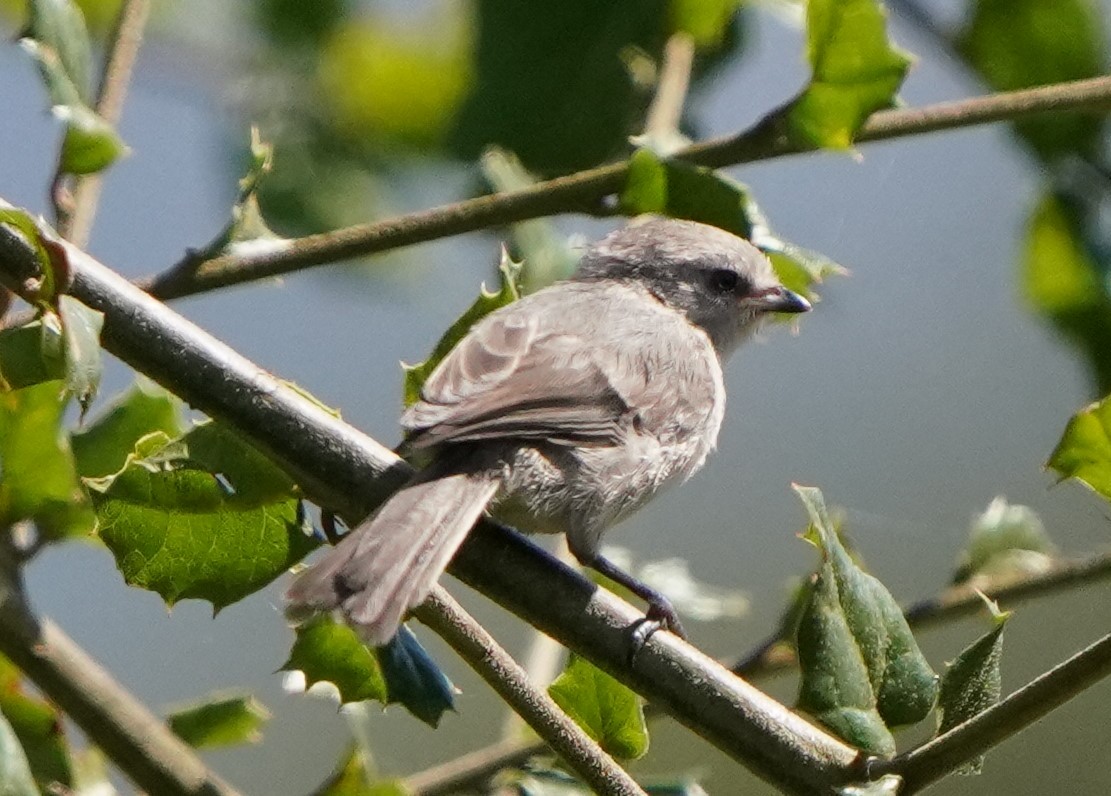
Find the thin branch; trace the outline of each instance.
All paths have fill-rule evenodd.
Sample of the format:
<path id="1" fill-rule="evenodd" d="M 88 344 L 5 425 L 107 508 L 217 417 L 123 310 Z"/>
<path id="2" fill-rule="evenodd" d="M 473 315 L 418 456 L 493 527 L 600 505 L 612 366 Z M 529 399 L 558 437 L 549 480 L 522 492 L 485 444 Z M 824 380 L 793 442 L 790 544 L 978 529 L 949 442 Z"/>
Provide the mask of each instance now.
<path id="1" fill-rule="evenodd" d="M 150 793 L 171 796 L 237 796 L 237 791 L 207 769 L 195 752 L 169 730 L 165 724 L 119 684 L 60 629 L 48 620 L 37 620 L 28 606 L 17 566 L 10 550 L 5 546 L 0 549 L 0 651 L 11 660 L 36 687 L 54 701 L 116 765 L 142 789 Z"/>
<path id="2" fill-rule="evenodd" d="M 441 636 L 529 725 L 557 755 L 563 758 L 585 783 L 597 793 L 619 796 L 645 796 L 644 792 L 624 769 L 618 764 L 572 720 L 567 716 L 546 692 L 533 686 L 527 674 L 481 625 L 472 618 L 445 590 L 437 585 L 427 602 L 416 611 L 417 618 Z"/>
<path id="3" fill-rule="evenodd" d="M 423 796 L 437 796 L 484 782 L 498 771 L 519 766 L 546 749 L 542 743 L 527 738 L 495 743 L 415 774 L 406 780 L 413 793 Z M 1024 576 L 1012 581 L 978 586 L 986 595 L 1009 607 L 1019 602 L 1057 594 L 1067 589 L 1111 579 L 1111 551 L 1081 559 L 1058 562 L 1043 572 Z M 983 610 L 983 600 L 970 586 L 948 588 L 937 597 L 922 600 L 908 607 L 904 612 L 910 626 L 916 630 L 932 627 Z M 793 650 L 777 633 L 768 637 L 752 651 L 730 665 L 730 670 L 750 681 L 765 679 L 792 669 L 797 663 Z M 645 712 L 656 713 L 650 703 Z"/>
<path id="4" fill-rule="evenodd" d="M 708 741 L 788 793 L 812 793 L 859 775 L 858 752 L 769 698 L 690 645 L 668 633 L 655 633 L 629 662 L 630 631 L 642 621 L 644 613 L 582 577 L 521 536 L 484 520 L 470 533 L 449 567 L 452 573 L 653 701 Z M 102 337 L 104 348 L 211 416 L 229 423 L 292 476 L 316 504 L 332 507 L 357 522 L 404 481 L 412 470 L 388 449 L 339 420 L 316 403 L 224 345 L 77 248 L 62 241 L 72 274 L 71 295 L 105 315 Z M 15 230 L 0 224 L 0 276 L 34 272 L 34 254 Z"/>
<path id="5" fill-rule="evenodd" d="M 606 198 L 620 190 L 628 172 L 627 160 L 550 180 L 520 190 L 475 198 L 378 222 L 352 226 L 329 232 L 277 243 L 249 254 L 225 255 L 198 266 L 189 258 L 141 284 L 144 289 L 165 300 L 284 274 L 307 268 L 532 218 L 567 213 L 599 213 Z M 857 135 L 856 143 L 866 143 L 996 122 L 1048 112 L 1103 112 L 1111 108 L 1111 77 L 1103 77 L 938 104 L 915 109 L 898 109 L 875 113 Z M 753 127 L 737 135 L 700 142 L 680 151 L 674 157 L 697 164 L 716 168 L 811 151 L 813 147 L 788 140 L 779 115 L 775 111 Z"/>
<path id="6" fill-rule="evenodd" d="M 1109 634 L 970 720 L 904 755 L 875 764 L 870 772 L 872 777 L 893 772 L 904 779 L 903 796 L 915 793 L 954 771 L 963 764 L 987 751 L 1062 705 L 1111 673 L 1111 634 Z"/>
<path id="7" fill-rule="evenodd" d="M 111 125 L 116 126 L 119 122 L 150 9 L 150 0 L 125 0 L 119 11 L 102 72 L 95 111 Z M 102 182 L 101 174 L 92 174 L 78 178 L 74 188 L 70 213 L 59 227 L 61 234 L 80 248 L 87 243 L 97 208 Z"/>
<path id="8" fill-rule="evenodd" d="M 647 112 L 644 133 L 648 138 L 661 139 L 678 136 L 683 110 L 687 96 L 695 54 L 695 46 L 693 38 L 685 32 L 679 32 L 672 35 L 665 44 L 660 70 L 660 74 L 655 94 Z"/>

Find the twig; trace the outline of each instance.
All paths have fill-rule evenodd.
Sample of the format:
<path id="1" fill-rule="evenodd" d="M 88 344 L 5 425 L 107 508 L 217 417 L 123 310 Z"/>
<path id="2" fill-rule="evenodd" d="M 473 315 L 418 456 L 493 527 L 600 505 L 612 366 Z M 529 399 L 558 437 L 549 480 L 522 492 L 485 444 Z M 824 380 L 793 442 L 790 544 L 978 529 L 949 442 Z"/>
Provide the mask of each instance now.
<path id="1" fill-rule="evenodd" d="M 688 33 L 680 32 L 672 35 L 665 44 L 656 91 L 647 113 L 644 132 L 646 137 L 656 139 L 678 136 L 683 110 L 688 92 L 695 53 L 694 39 Z"/>
<path id="2" fill-rule="evenodd" d="M 275 244 L 268 249 L 216 258 L 198 267 L 189 259 L 140 284 L 158 298 L 170 299 L 274 276 L 336 261 L 367 255 L 498 225 L 549 215 L 580 212 L 589 214 L 600 212 L 606 197 L 620 190 L 627 174 L 627 160 L 547 181 L 519 190 L 475 198 L 370 224 L 357 225 Z M 1111 107 L 1111 76 L 1001 93 L 918 108 L 885 111 L 874 114 L 858 134 L 856 143 L 865 143 L 989 123 L 1048 112 L 1101 112 Z M 790 141 L 783 132 L 780 118 L 774 113 L 745 132 L 692 145 L 676 154 L 679 159 L 715 168 L 811 151 L 813 147 Z"/>
<path id="3" fill-rule="evenodd" d="M 471 532 L 450 566 L 450 572 L 658 704 L 705 739 L 788 793 L 811 793 L 858 775 L 858 753 L 728 672 L 723 666 L 669 633 L 655 633 L 629 663 L 630 630 L 644 618 L 642 612 L 574 572 L 519 535 L 484 520 Z M 72 273 L 71 295 L 106 315 L 101 341 L 108 351 L 167 387 L 197 409 L 228 423 L 290 473 L 315 503 L 333 507 L 351 519 L 360 519 L 407 478 L 410 468 L 386 448 L 347 425 L 301 394 L 222 344 L 80 250 L 62 242 Z M 34 255 L 17 232 L 0 224 L 0 275 L 34 272 Z"/>
<path id="4" fill-rule="evenodd" d="M 103 68 L 95 111 L 113 127 L 118 124 L 150 9 L 150 0 L 125 0 L 119 12 Z M 74 188 L 70 212 L 59 225 L 59 233 L 81 248 L 87 243 L 97 208 L 103 179 L 99 173 L 78 178 Z"/>
<path id="5" fill-rule="evenodd" d="M 908 796 L 919 791 L 1033 723 L 1111 673 L 1111 635 L 1107 635 L 970 720 L 904 755 L 873 765 L 871 775 L 895 773 L 904 779 L 903 796 Z"/>
<path id="6" fill-rule="evenodd" d="M 617 796 L 645 796 L 644 792 L 624 769 L 618 764 L 572 720 L 566 715 L 546 692 L 533 686 L 526 673 L 483 627 L 476 622 L 445 590 L 437 585 L 427 602 L 416 611 L 417 617 L 445 640 L 528 724 L 595 792 Z"/>
<path id="7" fill-rule="evenodd" d="M 483 782 L 502 769 L 519 766 L 530 758 L 545 751 L 542 743 L 527 738 L 495 743 L 415 774 L 406 780 L 413 793 L 423 796 L 436 796 Z M 992 598 L 1010 607 L 1017 602 L 1055 594 L 1067 589 L 1111 578 L 1111 553 L 1104 553 L 1077 560 L 1057 562 L 1051 569 L 1011 582 L 979 587 Z M 918 601 L 904 611 L 912 629 L 921 630 L 983 610 L 983 599 L 969 587 L 952 587 L 936 597 Z M 793 668 L 797 662 L 792 649 L 774 633 L 749 653 L 730 665 L 731 671 L 751 681 L 769 678 Z M 650 703 L 645 710 L 649 714 L 657 713 Z"/>
<path id="8" fill-rule="evenodd" d="M 0 549 L 0 650 L 45 694 L 58 705 L 115 764 L 142 789 L 150 793 L 171 796 L 237 796 L 237 791 L 208 770 L 198 756 L 159 719 L 120 685 L 50 620 L 36 620 L 27 604 L 17 567 L 6 546 Z"/>

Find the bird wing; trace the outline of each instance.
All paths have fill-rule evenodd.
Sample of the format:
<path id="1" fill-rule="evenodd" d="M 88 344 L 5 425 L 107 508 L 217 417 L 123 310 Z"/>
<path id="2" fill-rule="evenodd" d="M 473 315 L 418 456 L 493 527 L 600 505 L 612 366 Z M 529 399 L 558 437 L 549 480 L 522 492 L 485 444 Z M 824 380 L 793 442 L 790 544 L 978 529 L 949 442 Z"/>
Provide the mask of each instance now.
<path id="1" fill-rule="evenodd" d="M 406 443 L 413 448 L 425 448 L 444 443 L 503 438 L 546 441 L 566 445 L 614 445 L 622 438 L 627 421 L 635 411 L 626 397 L 633 385 L 621 383 L 628 377 L 604 349 L 566 328 L 560 314 L 548 306 L 545 312 L 534 312 L 526 300 L 487 317 L 470 331 L 432 373 L 422 388 L 421 399 L 404 414 L 402 424 L 410 434 Z"/>

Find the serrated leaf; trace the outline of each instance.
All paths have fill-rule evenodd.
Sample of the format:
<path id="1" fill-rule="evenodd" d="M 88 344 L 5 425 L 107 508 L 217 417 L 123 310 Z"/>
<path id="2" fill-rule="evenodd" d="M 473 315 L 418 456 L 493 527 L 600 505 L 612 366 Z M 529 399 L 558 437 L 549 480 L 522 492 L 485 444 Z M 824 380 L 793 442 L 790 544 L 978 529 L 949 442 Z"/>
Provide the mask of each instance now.
<path id="1" fill-rule="evenodd" d="M 26 211 L 16 208 L 0 208 L 0 223 L 11 227 L 19 233 L 34 252 L 38 271 L 30 274 L 12 274 L 21 283 L 20 292 L 25 299 L 41 306 L 54 302 L 57 291 L 65 289 L 69 279 L 69 266 L 64 247 L 45 226 L 45 222 L 38 222 Z"/>
<path id="2" fill-rule="evenodd" d="M 523 262 L 518 279 L 521 294 L 526 295 L 570 276 L 574 271 L 578 260 L 565 239 L 548 219 L 533 219 L 512 224 L 513 241 Z M 493 146 L 483 154 L 481 165 L 484 177 L 497 192 L 521 190 L 535 184 L 538 180 L 526 170 L 515 155 Z"/>
<path id="3" fill-rule="evenodd" d="M 38 787 L 44 792 L 52 792 L 58 785 L 69 788 L 73 783 L 69 748 L 65 738 L 62 714 L 49 702 L 26 692 L 21 673 L 10 661 L 0 655 L 0 717 L 7 720 L 29 763 Z M 3 766 L 0 762 L 0 782 L 3 778 Z M 6 792 L 0 784 L 0 794 Z"/>
<path id="4" fill-rule="evenodd" d="M 381 671 L 386 683 L 389 703 L 401 703 L 412 714 L 432 727 L 436 727 L 445 711 L 454 710 L 455 687 L 407 627 L 403 625 L 388 644 L 375 650 Z"/>
<path id="5" fill-rule="evenodd" d="M 970 529 L 968 546 L 962 555 L 953 583 L 962 583 L 977 575 L 998 577 L 1042 571 L 1052 565 L 1056 550 L 1038 515 L 1030 507 L 1010 504 L 1002 497 L 996 497 L 984 512 L 973 521 Z"/>
<path id="6" fill-rule="evenodd" d="M 821 491 L 814 488 L 794 485 L 811 518 L 807 538 L 821 551 L 823 559 L 809 602 L 800 618 L 797 647 L 801 672 L 798 705 L 850 743 L 877 755 L 891 755 L 895 744 L 887 728 L 921 721 L 933 708 L 938 688 L 937 678 L 917 646 L 899 606 L 879 581 L 858 567 L 843 546 L 829 521 Z"/>
<path id="7" fill-rule="evenodd" d="M 631 215 L 653 213 L 710 224 L 749 240 L 768 255 L 778 276 L 785 286 L 813 299 L 813 287 L 827 276 L 848 274 L 845 269 L 823 256 L 781 240 L 770 229 L 765 217 L 745 185 L 711 169 L 660 157 L 650 149 L 640 148 L 630 160 L 628 177 L 619 197 L 621 212 Z"/>
<path id="8" fill-rule="evenodd" d="M 53 110 L 55 116 L 64 122 L 65 127 L 58 169 L 69 174 L 82 175 L 102 171 L 128 152 L 128 148 L 113 126 L 96 112 L 84 105 L 73 104 L 69 105 L 56 105 Z"/>
<path id="9" fill-rule="evenodd" d="M 70 393 L 79 403 L 83 415 L 96 394 L 102 374 L 100 335 L 104 320 L 104 314 L 86 306 L 71 296 L 63 294 L 58 297 L 58 313 L 62 326 L 65 349 L 66 385 Z"/>
<path id="10" fill-rule="evenodd" d="M 641 701 L 635 692 L 581 657 L 572 654 L 564 671 L 549 687 L 549 695 L 578 725 L 608 753 L 617 758 L 628 760 L 640 758 L 647 752 L 649 739 Z"/>
<path id="11" fill-rule="evenodd" d="M 333 773 L 323 785 L 313 792 L 312 796 L 408 796 L 411 792 L 404 785 L 403 780 L 379 780 L 374 776 L 370 762 L 357 745 L 350 745 Z"/>
<path id="12" fill-rule="evenodd" d="M 972 718 L 999 701 L 1001 693 L 1001 681 L 1000 666 L 1002 650 L 1003 633 L 1009 614 L 1001 614 L 993 604 L 989 604 L 993 614 L 994 626 L 991 630 L 959 654 L 957 658 L 949 665 L 942 679 L 938 703 L 939 715 L 938 735 L 942 734 Z M 980 756 L 958 769 L 961 774 L 980 774 L 985 757 Z"/>
<path id="13" fill-rule="evenodd" d="M 32 520 L 46 539 L 54 540 L 70 535 L 88 532 L 92 528 L 93 516 L 87 497 L 78 480 L 67 437 L 63 432 L 61 421 L 67 399 L 64 384 L 60 381 L 51 381 L 0 394 L 0 527 L 7 527 L 21 520 Z"/>
<path id="14" fill-rule="evenodd" d="M 318 682 L 330 682 L 336 686 L 342 703 L 373 700 L 386 704 L 388 700 L 387 685 L 376 655 L 364 645 L 355 632 L 346 625 L 338 623 L 327 616 L 320 615 L 297 627 L 296 638 L 287 661 L 280 667 L 280 671 L 300 671 L 304 674 L 307 688 Z"/>
<path id="15" fill-rule="evenodd" d="M 1060 474 L 1062 480 L 1072 478 L 1079 480 L 1107 500 L 1111 500 L 1111 397 L 1089 405 L 1071 418 L 1047 465 Z"/>
<path id="16" fill-rule="evenodd" d="M 128 391 L 122 394 L 95 420 L 70 436 L 78 472 L 83 477 L 90 478 L 110 475 L 120 470 L 140 439 L 154 432 L 161 432 L 171 439 L 181 436 L 186 430 L 180 400 L 146 378 L 140 377 Z"/>
<path id="17" fill-rule="evenodd" d="M 171 730 L 193 748 L 213 748 L 261 741 L 261 727 L 270 717 L 269 711 L 251 694 L 239 695 L 222 695 L 211 698 L 200 703 L 175 710 L 166 719 Z"/>
<path id="18" fill-rule="evenodd" d="M 857 131 L 874 111 L 892 106 L 911 61 L 908 55 L 890 44 L 886 34 L 886 13 L 878 0 L 809 0 L 807 7 L 808 58 L 812 69 L 811 82 L 786 110 L 787 132 L 791 139 L 801 144 L 836 149 L 849 149 Z"/>
<path id="19" fill-rule="evenodd" d="M 4 796 L 40 796 L 34 781 L 27 758 L 12 728 L 4 716 L 0 714 L 0 793 Z"/>
<path id="20" fill-rule="evenodd" d="M 517 300 L 520 296 L 519 279 L 521 264 L 512 261 L 504 250 L 499 267 L 499 291 L 490 293 L 482 285 L 478 298 L 448 329 L 437 343 L 428 359 L 414 365 L 401 364 L 404 372 L 403 400 L 405 406 L 410 406 L 419 399 L 422 386 L 434 369 L 477 322 L 490 313 Z"/>
<path id="21" fill-rule="evenodd" d="M 84 102 L 91 102 L 92 97 L 90 40 L 81 9 L 71 0 L 28 0 L 29 23 L 24 35 L 49 47 L 56 53 L 61 67 L 69 80 L 75 88 L 78 98 Z"/>
<path id="22" fill-rule="evenodd" d="M 1099 395 L 1111 391 L 1111 283 L 1107 264 L 1097 259 L 1096 252 L 1101 252 L 1102 204 L 1091 196 L 1075 193 L 1058 192 L 1047 195 L 1040 200 L 1029 221 L 1023 254 L 1022 275 L 1023 290 L 1028 300 L 1038 313 L 1047 317 L 1057 330 L 1077 347 L 1087 358 Z"/>
<path id="23" fill-rule="evenodd" d="M 1106 72 L 1106 47 L 1098 7 L 1089 0 L 1055 0 L 1051 4 L 1040 0 L 974 0 L 968 24 L 958 37 L 958 49 L 993 89 L 1005 91 L 1094 77 Z M 1076 114 L 1060 113 L 1040 115 L 1016 122 L 1015 129 L 1043 159 L 1050 160 L 1067 153 L 1094 154 L 1099 146 L 1105 117 L 1098 114 Z"/>
<path id="24" fill-rule="evenodd" d="M 98 533 L 115 557 L 117 565 L 128 584 L 157 592 L 169 605 L 186 598 L 208 599 L 216 611 L 268 585 L 318 544 L 306 531 L 308 527 L 301 502 L 287 476 L 230 431 L 214 423 L 205 423 L 159 449 L 132 456 L 120 473 L 90 482 L 98 517 Z"/>

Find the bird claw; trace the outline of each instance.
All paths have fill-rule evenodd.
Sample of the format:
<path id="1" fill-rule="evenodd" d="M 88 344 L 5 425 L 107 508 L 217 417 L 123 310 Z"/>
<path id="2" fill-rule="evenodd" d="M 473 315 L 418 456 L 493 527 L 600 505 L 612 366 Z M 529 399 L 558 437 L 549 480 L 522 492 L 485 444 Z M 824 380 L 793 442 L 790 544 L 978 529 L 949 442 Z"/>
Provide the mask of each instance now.
<path id="1" fill-rule="evenodd" d="M 630 666 L 654 633 L 660 630 L 668 630 L 684 641 L 688 640 L 677 613 L 671 603 L 663 598 L 650 603 L 645 617 L 634 624 L 630 639 L 631 648 L 629 658 Z"/>

